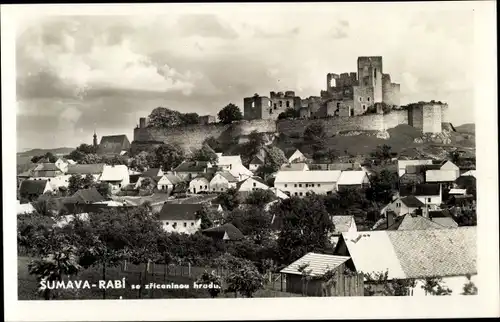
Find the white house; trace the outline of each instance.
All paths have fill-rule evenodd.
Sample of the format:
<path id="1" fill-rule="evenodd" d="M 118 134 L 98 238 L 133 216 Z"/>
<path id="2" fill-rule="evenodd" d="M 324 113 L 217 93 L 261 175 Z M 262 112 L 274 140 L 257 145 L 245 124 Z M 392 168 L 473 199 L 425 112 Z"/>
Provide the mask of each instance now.
<path id="1" fill-rule="evenodd" d="M 454 171 L 455 173 L 455 178 L 453 181 L 460 176 L 460 168 L 452 162 L 448 160 L 442 164 L 440 170 L 445 171 Z"/>
<path id="2" fill-rule="evenodd" d="M 104 167 L 104 164 L 69 164 L 68 166 L 67 175 L 80 175 L 82 176 L 91 175 L 93 176 L 95 181 L 99 181 L 101 175 L 102 175 Z"/>
<path id="3" fill-rule="evenodd" d="M 150 178 L 155 180 L 157 183 L 164 174 L 164 172 L 159 168 L 150 168 L 141 174 L 138 179 L 135 185 L 135 189 L 139 189 L 141 187 L 142 181 L 146 178 Z M 130 175 L 130 170 L 129 173 Z"/>
<path id="4" fill-rule="evenodd" d="M 370 184 L 369 178 L 366 172 L 362 170 L 357 171 L 342 171 L 337 183 L 337 190 L 351 188 L 364 188 L 369 186 Z"/>
<path id="5" fill-rule="evenodd" d="M 202 161 L 183 161 L 180 165 L 176 167 L 173 171 L 174 174 L 183 180 L 188 181 L 202 173 L 207 173 L 208 169 L 212 167 L 212 165 L 210 162 Z"/>
<path id="6" fill-rule="evenodd" d="M 290 153 L 287 153 L 286 156 L 289 163 L 306 162 L 307 160 L 307 158 L 300 150 L 296 149 L 296 150 Z"/>
<path id="7" fill-rule="evenodd" d="M 101 176 L 99 181 L 109 183 L 111 188 L 112 193 L 119 191 L 123 187 L 127 186 L 129 183 L 129 178 L 128 167 L 124 165 L 105 165 Z"/>
<path id="8" fill-rule="evenodd" d="M 210 185 L 211 175 L 209 174 L 201 174 L 194 178 L 190 181 L 189 186 L 188 192 L 195 194 L 197 193 L 210 191 Z"/>
<path id="9" fill-rule="evenodd" d="M 281 166 L 279 171 L 308 171 L 310 170 L 309 167 L 306 163 L 286 163 L 288 164 L 284 164 Z"/>
<path id="10" fill-rule="evenodd" d="M 410 214 L 414 212 L 418 209 L 422 209 L 422 215 L 426 210 L 426 205 L 420 200 L 414 196 L 410 195 L 405 197 L 400 197 L 396 199 L 387 205 L 381 210 L 381 214 L 385 216 L 387 215 L 387 212 L 392 211 L 398 216 L 402 216 L 406 214 Z"/>
<path id="11" fill-rule="evenodd" d="M 21 204 L 19 200 L 17 202 L 17 215 L 31 214 L 31 213 L 35 212 L 35 208 L 33 207 L 32 203 L 27 203 Z"/>
<path id="12" fill-rule="evenodd" d="M 239 192 L 246 191 L 246 192 L 255 190 L 259 189 L 268 190 L 269 186 L 264 183 L 260 177 L 251 177 L 247 179 L 239 183 L 238 183 L 237 187 Z"/>
<path id="13" fill-rule="evenodd" d="M 427 160 L 398 160 L 398 171 L 399 177 L 403 176 L 406 172 L 406 167 L 409 166 L 428 165 L 432 165 L 433 163 L 433 161 L 429 159 Z"/>
<path id="14" fill-rule="evenodd" d="M 337 183 L 341 175 L 341 171 L 279 171 L 276 176 L 274 186 L 291 196 L 302 196 L 308 194 L 309 192 L 313 192 L 317 194 L 327 194 L 337 190 Z"/>
<path id="15" fill-rule="evenodd" d="M 456 170 L 446 170 L 441 169 L 437 170 L 427 170 L 425 173 L 425 178 L 426 182 L 431 183 L 450 183 L 455 181 L 459 176 L 459 175 Z"/>
<path id="16" fill-rule="evenodd" d="M 174 204 L 164 203 L 164 204 L 159 214 L 159 220 L 161 221 L 163 229 L 167 232 L 173 233 L 172 232 L 184 234 L 195 234 L 201 227 L 201 219 L 197 219 L 197 213 L 202 210 L 203 206 L 202 204 Z"/>
<path id="17" fill-rule="evenodd" d="M 274 187 L 270 187 L 272 188 L 268 188 L 280 199 L 288 199 L 289 197 L 288 195 L 279 189 Z"/>
<path id="18" fill-rule="evenodd" d="M 222 155 L 222 153 L 216 153 L 218 158 L 217 163 L 217 167 L 221 170 L 229 171 L 232 175 L 240 180 L 240 181 L 253 176 L 253 172 L 246 168 L 242 163 L 241 157 L 240 155 L 226 156 Z"/>
<path id="19" fill-rule="evenodd" d="M 51 190 L 55 191 L 62 187 L 68 188 L 69 184 L 69 178 L 72 176 L 68 175 L 61 174 L 53 177 L 31 177 L 30 180 L 39 180 L 46 181 L 50 184 Z"/>
<path id="20" fill-rule="evenodd" d="M 66 173 L 68 170 L 68 166 L 76 164 L 76 162 L 70 159 L 60 158 L 55 162 L 55 165 L 64 173 Z"/>
<path id="21" fill-rule="evenodd" d="M 255 172 L 260 166 L 264 165 L 264 160 L 258 155 L 256 155 L 249 164 L 249 170 L 253 172 Z"/>
<path id="22" fill-rule="evenodd" d="M 236 188 L 238 182 L 239 182 L 238 178 L 234 177 L 229 171 L 220 171 L 216 173 L 215 174 L 214 176 L 211 180 L 209 184 L 210 191 L 217 192 L 221 192 L 226 190 L 230 188 Z"/>
<path id="23" fill-rule="evenodd" d="M 423 296 L 428 295 L 422 287 L 425 278 L 441 278 L 444 285 L 452 291 L 451 295 L 460 295 L 467 280 L 467 276 L 471 276 L 473 281 L 480 290 L 482 286 L 477 284 L 477 231 L 475 226 L 444 229 L 427 229 L 378 231 L 347 233 L 342 234 L 334 251 L 334 255 L 350 256 L 350 264 L 356 271 L 371 275 L 387 272 L 388 280 L 401 279 L 416 279 L 416 286 L 409 291 L 411 296 Z M 374 290 L 384 288 L 375 282 L 365 279 L 365 286 L 372 285 Z"/>
<path id="24" fill-rule="evenodd" d="M 412 195 L 422 202 L 428 210 L 433 210 L 437 208 L 441 205 L 442 201 L 442 189 L 441 184 L 429 183 L 424 184 L 408 185 L 401 185 L 399 191 L 399 196 L 404 197 Z"/>
<path id="25" fill-rule="evenodd" d="M 39 197 L 45 193 L 53 191 L 48 181 L 46 180 L 28 180 L 30 179 L 22 181 L 19 190 L 20 197 L 25 199 L 32 200 Z"/>
<path id="26" fill-rule="evenodd" d="M 467 194 L 467 190 L 465 189 L 452 188 L 451 190 L 450 188 L 449 195 L 460 195 L 465 196 Z"/>

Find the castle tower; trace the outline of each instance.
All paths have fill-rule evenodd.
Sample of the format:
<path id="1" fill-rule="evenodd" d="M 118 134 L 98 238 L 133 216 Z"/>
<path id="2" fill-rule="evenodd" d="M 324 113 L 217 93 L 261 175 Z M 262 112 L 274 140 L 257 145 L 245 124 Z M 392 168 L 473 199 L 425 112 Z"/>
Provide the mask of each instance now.
<path id="1" fill-rule="evenodd" d="M 95 131 L 94 129 L 93 140 L 93 147 L 97 148 L 98 145 L 97 140 L 97 136 Z"/>
<path id="2" fill-rule="evenodd" d="M 374 103 L 382 102 L 383 98 L 382 79 L 383 71 L 382 56 L 371 56 L 369 57 L 358 57 L 357 65 L 358 69 L 358 81 L 360 87 L 373 87 L 373 99 Z"/>

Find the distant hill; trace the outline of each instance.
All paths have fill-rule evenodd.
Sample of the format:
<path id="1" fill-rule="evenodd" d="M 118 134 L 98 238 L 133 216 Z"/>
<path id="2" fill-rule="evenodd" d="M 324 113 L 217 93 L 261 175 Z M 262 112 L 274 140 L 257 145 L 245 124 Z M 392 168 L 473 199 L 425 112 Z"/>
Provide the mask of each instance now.
<path id="1" fill-rule="evenodd" d="M 18 152 L 16 155 L 17 164 L 20 165 L 29 164 L 32 157 L 35 156 L 43 155 L 49 152 L 57 156 L 58 155 L 63 155 L 68 154 L 74 150 L 74 148 L 64 147 L 60 147 L 62 148 L 46 149 L 33 149 L 22 152 Z"/>
<path id="2" fill-rule="evenodd" d="M 476 134 L 475 133 L 475 124 L 473 123 L 466 123 L 468 124 L 463 124 L 459 126 L 456 126 L 455 128 L 457 132 L 466 133 Z"/>

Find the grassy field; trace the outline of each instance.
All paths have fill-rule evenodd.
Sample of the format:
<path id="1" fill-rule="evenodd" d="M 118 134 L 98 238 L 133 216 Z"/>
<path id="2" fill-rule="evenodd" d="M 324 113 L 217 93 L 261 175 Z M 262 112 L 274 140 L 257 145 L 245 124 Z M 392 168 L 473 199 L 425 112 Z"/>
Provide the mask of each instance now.
<path id="1" fill-rule="evenodd" d="M 124 272 L 121 267 L 108 267 L 106 270 L 106 276 L 105 280 L 117 280 L 126 279 L 126 287 L 123 289 L 106 289 L 106 299 L 119 299 L 120 295 L 124 299 L 147 299 L 152 298 L 156 299 L 181 298 L 208 298 L 210 294 L 205 290 L 192 289 L 192 284 L 196 278 L 185 276 L 165 276 L 162 270 L 155 270 L 144 279 L 144 273 L 136 267 L 134 270 L 129 268 Z M 18 300 L 39 300 L 43 299 L 37 292 L 38 284 L 35 277 L 29 274 L 28 269 L 28 265 L 32 258 L 24 257 L 18 257 Z M 59 291 L 60 296 L 56 299 L 64 300 L 79 299 L 104 299 L 104 290 L 96 288 L 91 289 L 69 290 Z M 76 276 L 70 279 L 75 280 L 87 281 L 91 284 L 97 284 L 99 280 L 103 280 L 102 271 L 101 267 L 87 269 L 82 271 Z M 148 285 L 149 283 L 166 284 L 174 283 L 190 285 L 190 289 L 144 289 L 132 289 L 132 285 Z M 300 295 L 280 291 L 267 287 L 256 292 L 255 297 L 295 297 Z M 218 296 L 226 298 L 235 298 L 235 293 L 225 293 Z"/>

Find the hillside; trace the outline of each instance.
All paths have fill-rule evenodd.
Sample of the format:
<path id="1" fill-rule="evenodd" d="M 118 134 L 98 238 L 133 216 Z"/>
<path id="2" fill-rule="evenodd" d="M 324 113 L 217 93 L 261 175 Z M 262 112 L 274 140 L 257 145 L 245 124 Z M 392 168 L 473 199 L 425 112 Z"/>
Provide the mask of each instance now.
<path id="1" fill-rule="evenodd" d="M 475 124 L 473 123 L 466 123 L 468 124 L 464 124 L 455 127 L 456 131 L 462 133 L 466 133 L 475 134 Z"/>
<path id="2" fill-rule="evenodd" d="M 55 155 L 63 155 L 68 154 L 75 149 L 74 148 L 62 147 L 61 148 L 47 149 L 32 149 L 27 151 L 21 152 L 16 153 L 16 160 L 18 167 L 18 173 L 26 170 L 30 167 L 31 163 L 31 157 L 36 156 L 43 155 L 49 152 Z"/>

